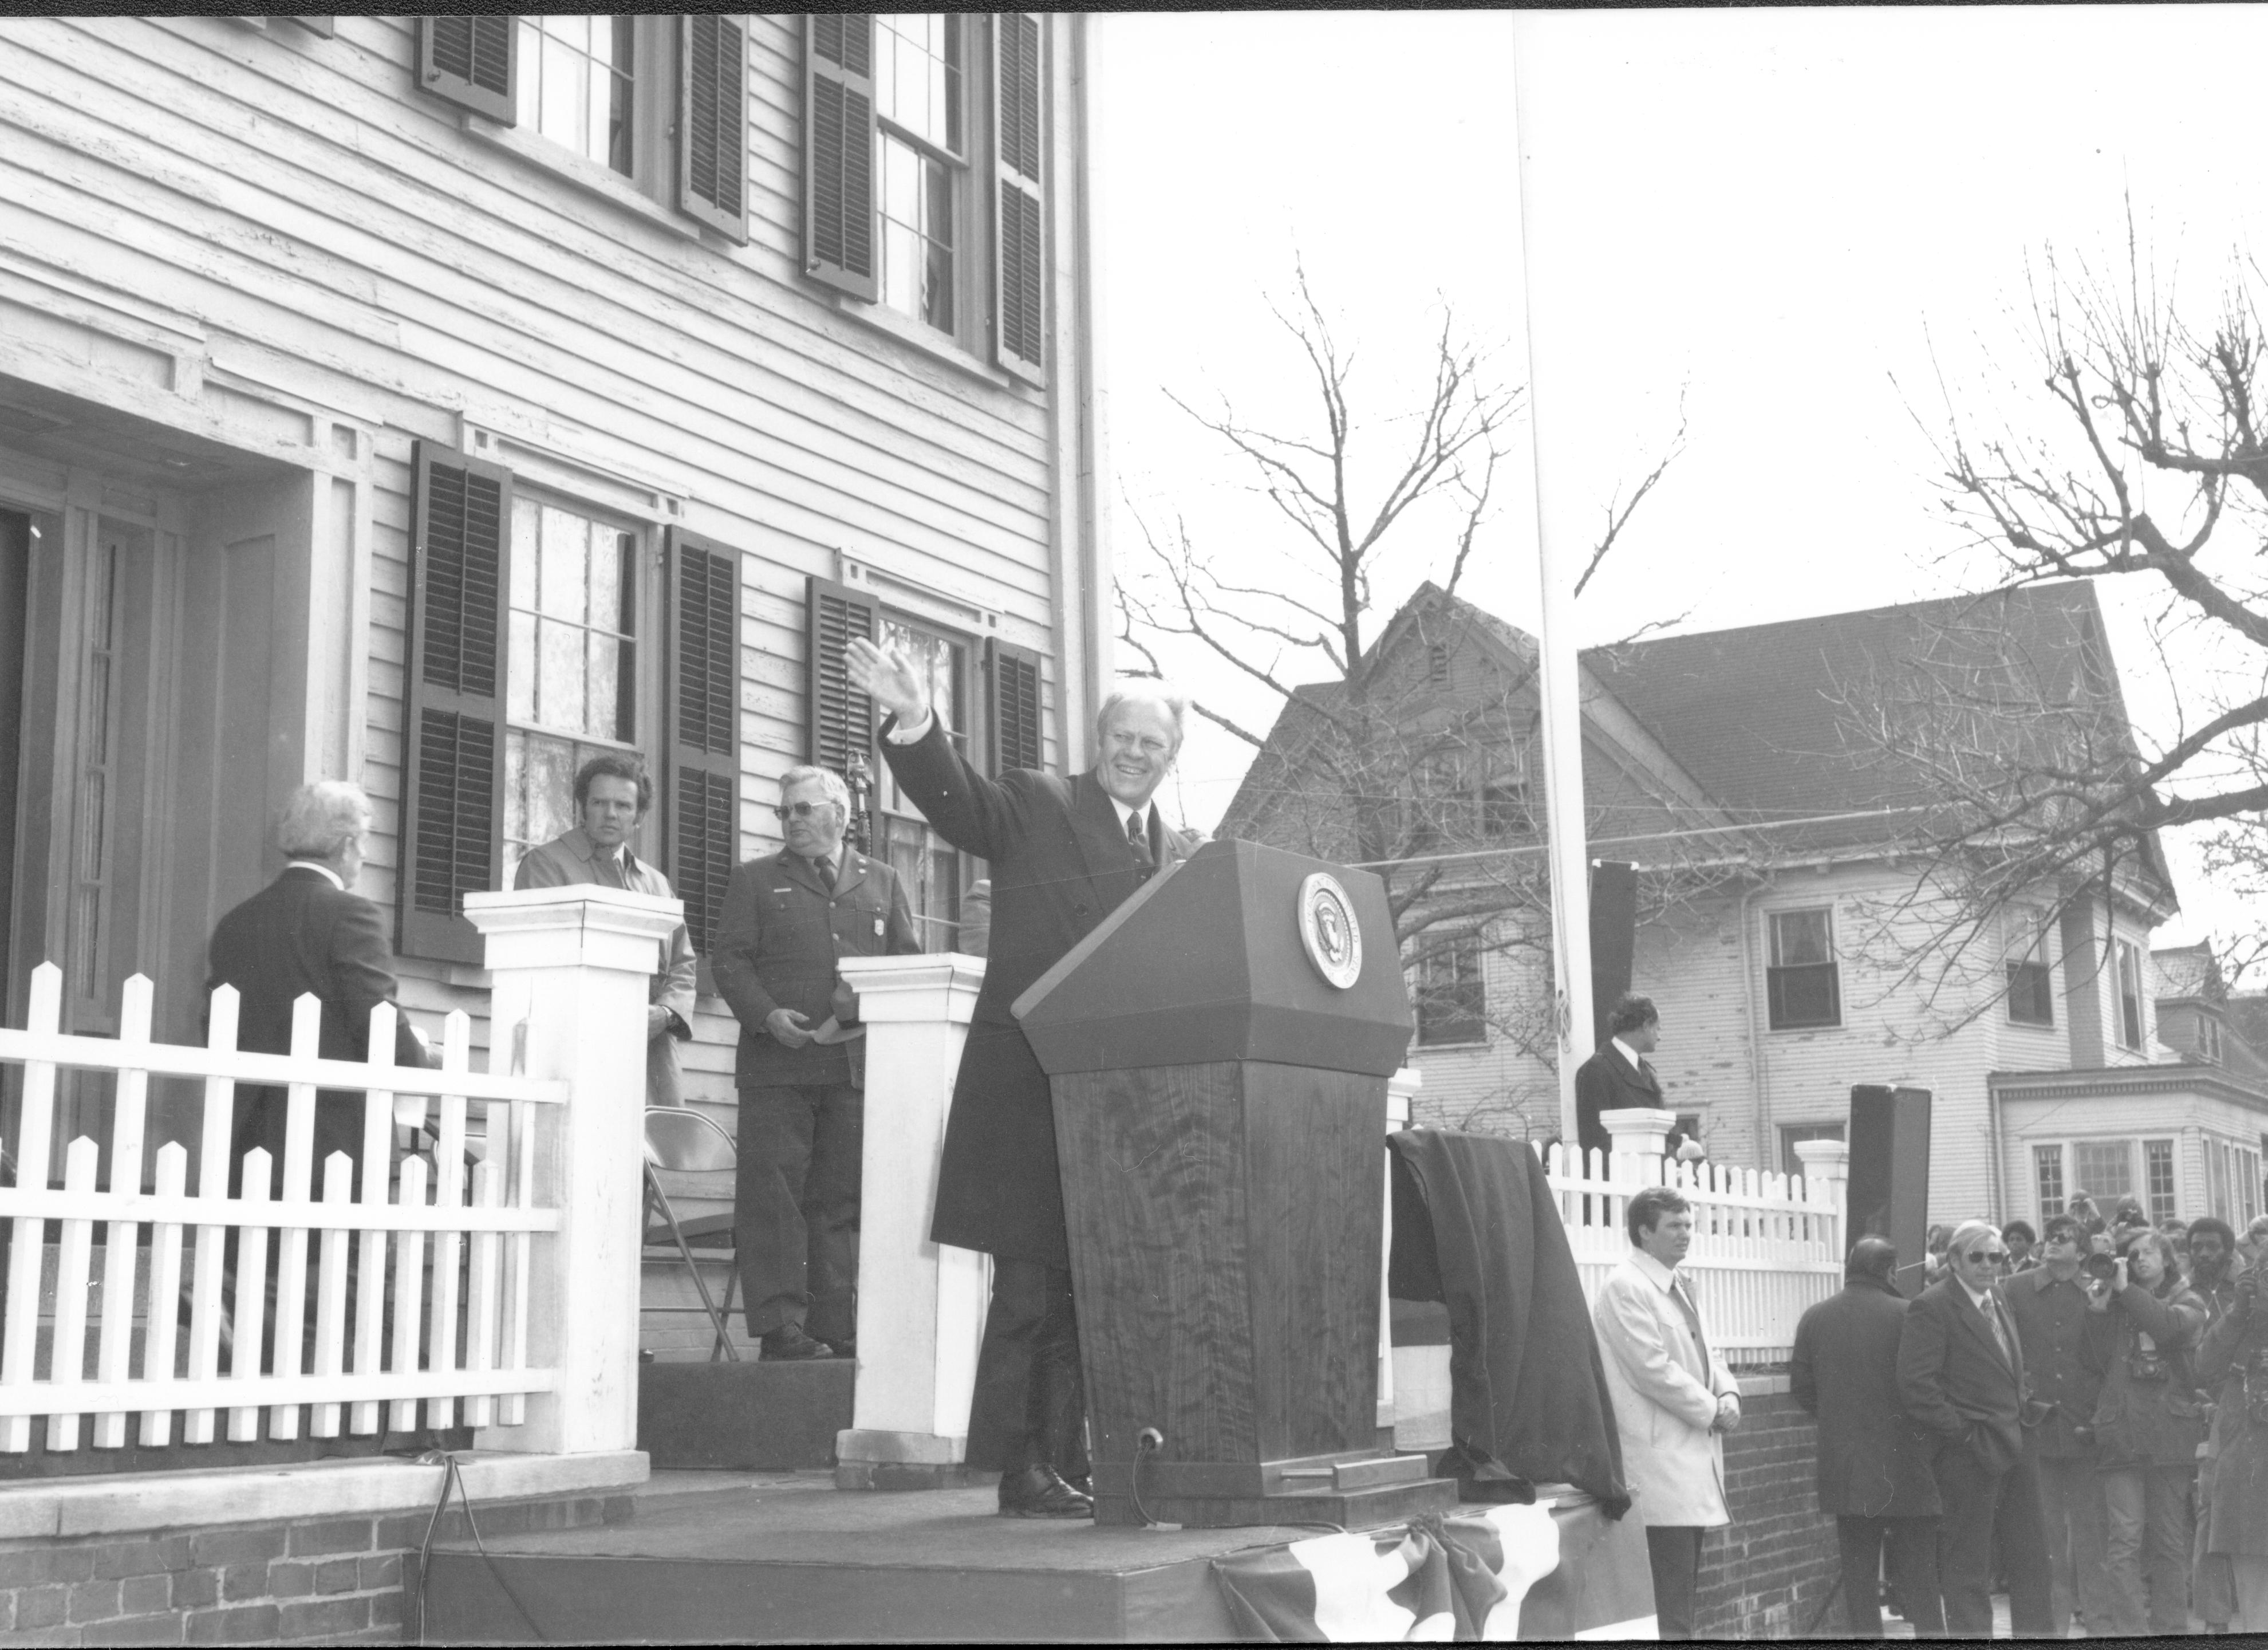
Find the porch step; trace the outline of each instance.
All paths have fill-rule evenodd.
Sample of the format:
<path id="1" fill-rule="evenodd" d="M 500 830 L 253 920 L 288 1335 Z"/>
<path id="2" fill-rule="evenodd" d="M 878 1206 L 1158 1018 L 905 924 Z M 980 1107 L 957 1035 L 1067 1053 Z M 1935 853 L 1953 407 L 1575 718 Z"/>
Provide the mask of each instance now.
<path id="1" fill-rule="evenodd" d="M 848 1359 L 719 1363 L 649 1363 L 639 1369 L 638 1447 L 649 1453 L 655 1469 L 698 1468 L 766 1470 L 825 1468 L 832 1463 L 836 1434 L 851 1426 L 855 1364 Z"/>

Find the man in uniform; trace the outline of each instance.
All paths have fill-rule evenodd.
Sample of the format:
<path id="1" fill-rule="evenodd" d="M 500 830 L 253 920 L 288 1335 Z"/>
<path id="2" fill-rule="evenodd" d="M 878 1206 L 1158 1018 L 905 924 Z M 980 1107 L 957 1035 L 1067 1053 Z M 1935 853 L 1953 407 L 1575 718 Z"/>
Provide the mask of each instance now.
<path id="1" fill-rule="evenodd" d="M 748 1329 L 768 1359 L 855 1355 L 855 1303 L 864 1123 L 862 1042 L 849 1030 L 856 999 L 840 980 L 839 958 L 919 952 L 907 898 L 892 868 L 844 846 L 851 799 L 842 777 L 822 767 L 796 766 L 783 774 L 777 816 L 786 841 L 782 851 L 738 866 L 727 884 L 712 964 L 716 983 L 742 1027 L 735 1065 L 739 1107 L 734 1239 Z"/>
<path id="2" fill-rule="evenodd" d="M 1185 858 L 1195 843 L 1165 825 L 1152 800 L 1181 744 L 1187 699 L 1155 682 L 1125 682 L 1106 697 L 1097 716 L 1098 759 L 1093 770 L 1067 780 L 1027 769 L 988 779 L 958 754 L 911 663 L 859 637 L 849 645 L 850 680 L 887 713 L 882 750 L 900 785 L 946 841 L 989 862 L 993 899 L 988 969 L 960 1064 L 943 1153 L 932 1239 L 993 1255 L 993 1286 L 972 1402 L 966 1460 L 973 1469 L 1002 1470 L 998 1504 L 1004 1516 L 1091 1517 L 1092 1498 L 1065 1479 L 1081 1476 L 1084 1397 L 1049 1084 L 1010 1007 L 1015 998 L 1160 869 Z"/>

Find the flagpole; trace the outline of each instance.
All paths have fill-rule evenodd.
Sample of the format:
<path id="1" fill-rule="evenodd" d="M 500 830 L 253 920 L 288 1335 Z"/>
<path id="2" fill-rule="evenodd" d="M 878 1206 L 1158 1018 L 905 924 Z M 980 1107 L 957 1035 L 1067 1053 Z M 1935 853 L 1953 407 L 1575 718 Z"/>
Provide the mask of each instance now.
<path id="1" fill-rule="evenodd" d="M 1534 458 L 1538 571 L 1541 590 L 1538 655 L 1545 771 L 1547 858 L 1549 864 L 1560 1137 L 1572 1153 L 1580 1146 L 1574 1072 L 1594 1049 L 1588 909 L 1588 862 L 1582 770 L 1581 683 L 1572 622 L 1572 556 L 1580 552 L 1559 530 L 1553 503 L 1554 451 L 1548 416 L 1564 365 L 1550 327 L 1539 325 L 1536 185 L 1542 169 L 1535 153 L 1538 39 L 1553 19 L 1524 12 L 1513 24 L 1513 58 L 1524 306 L 1528 348 L 1529 439 Z"/>

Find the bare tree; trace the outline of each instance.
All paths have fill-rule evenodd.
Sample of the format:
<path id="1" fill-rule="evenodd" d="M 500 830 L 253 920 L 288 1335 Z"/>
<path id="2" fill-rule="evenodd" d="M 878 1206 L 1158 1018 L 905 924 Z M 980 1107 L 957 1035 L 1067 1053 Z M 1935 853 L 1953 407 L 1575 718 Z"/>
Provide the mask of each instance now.
<path id="1" fill-rule="evenodd" d="M 1203 700 L 1197 711 L 1258 752 L 1245 792 L 1269 796 L 1267 839 L 1379 871 L 1421 993 L 1437 993 L 1448 1012 L 1487 1013 L 1498 1035 L 1547 1059 L 1557 1042 L 1545 1013 L 1550 992 L 1484 992 L 1460 972 L 1472 967 L 1476 933 L 1491 967 L 1549 967 L 1546 867 L 1536 841 L 1542 792 L 1528 780 L 1536 721 L 1534 645 L 1504 626 L 1484 666 L 1462 648 L 1464 605 L 1443 603 L 1391 633 L 1374 592 L 1428 575 L 1444 596 L 1455 596 L 1490 516 L 1523 396 L 1496 376 L 1489 352 L 1466 340 L 1446 306 L 1431 340 L 1426 388 L 1406 412 L 1375 412 L 1359 405 L 1352 351 L 1344 348 L 1300 270 L 1291 305 L 1270 306 L 1300 361 L 1313 418 L 1293 430 L 1264 430 L 1225 402 L 1213 411 L 1171 399 L 1245 466 L 1251 489 L 1285 528 L 1272 544 L 1240 543 L 1232 557 L 1195 537 L 1182 519 L 1163 528 L 1135 512 L 1146 553 L 1119 578 L 1120 644 L 1160 674 L 1160 649 L 1196 649 L 1263 689 L 1278 707 L 1272 735 Z M 1683 423 L 1667 456 L 1624 497 L 1610 502 L 1581 579 L 1586 585 L 1683 446 Z M 1656 903 L 1684 891 L 1655 876 Z"/>
<path id="2" fill-rule="evenodd" d="M 2029 271 L 2028 344 L 2037 394 L 2006 426 L 1981 434 L 1948 394 L 1935 443 L 1944 508 L 1997 567 L 2002 589 L 2088 576 L 2139 576 L 2163 593 L 2153 640 L 2162 654 L 2178 657 L 2176 723 L 2154 742 L 2132 731 L 2097 638 L 2063 662 L 1941 636 L 1904 671 L 1848 701 L 1866 745 L 1912 768 L 1940 800 L 1921 836 L 1962 889 L 1962 920 L 1977 926 L 2025 891 L 2058 888 L 2068 900 L 2152 870 L 2160 829 L 2210 826 L 2209 860 L 2220 874 L 2268 885 L 2268 756 L 2260 734 L 2268 719 L 2268 431 L 2259 264 L 2238 257 L 2202 322 L 2185 317 L 2145 254 L 2130 214 L 2123 256 L 2108 273 L 2049 251 Z M 2200 695 L 2195 661 L 2217 655 L 2236 661 Z"/>

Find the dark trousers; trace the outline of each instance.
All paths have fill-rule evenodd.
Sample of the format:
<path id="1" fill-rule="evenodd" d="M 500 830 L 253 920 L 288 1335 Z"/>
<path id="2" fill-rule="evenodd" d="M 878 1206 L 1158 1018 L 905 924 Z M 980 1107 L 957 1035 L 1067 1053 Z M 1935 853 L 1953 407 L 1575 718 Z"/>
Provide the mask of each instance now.
<path id="1" fill-rule="evenodd" d="M 1082 1477 L 1089 1469 L 1085 1442 L 1085 1403 L 1075 1311 L 1069 1273 L 1040 1262 L 995 1256 L 991 1293 L 974 1385 L 966 1458 L 972 1470 L 1011 1471 L 1049 1464 L 1066 1477 Z"/>
<path id="2" fill-rule="evenodd" d="M 1697 1574 L 1704 1536 L 1703 1528 L 1695 1526 L 1649 1526 L 1646 1531 L 1654 1593 L 1658 1637 L 1663 1640 L 1693 1639 Z"/>
<path id="3" fill-rule="evenodd" d="M 1938 1520 L 1933 1518 L 1837 1515 L 1837 1525 L 1845 1616 L 1852 1637 L 1882 1638 L 1880 1578 L 1886 1545 L 1894 1593 L 1918 1637 L 1940 1636 L 1945 1632 L 1937 1569 Z"/>
<path id="4" fill-rule="evenodd" d="M 2075 1614 L 2082 1617 L 2090 1634 L 2106 1633 L 2114 1617 L 2107 1556 L 2104 1496 L 2092 1450 L 2083 1455 L 2062 1456 L 2040 1455 L 2036 1462 L 2051 1573 L 2051 1632 L 2061 1636 Z"/>
<path id="5" fill-rule="evenodd" d="M 733 1238 L 747 1327 L 753 1336 L 799 1323 L 817 1339 L 839 1343 L 854 1336 L 863 1144 L 863 1092 L 846 1084 L 755 1086 L 740 1092 Z"/>
<path id="6" fill-rule="evenodd" d="M 2008 1583 L 2013 1632 L 2019 1638 L 2048 1636 L 2051 1630 L 2049 1568 L 2036 1470 L 2029 1450 L 2007 1472 L 1994 1474 L 1962 1443 L 1946 1443 L 1939 1447 L 1932 1462 L 1944 1511 L 1939 1528 L 1938 1567 L 1948 1637 L 1991 1637 L 1992 1629 L 1991 1589 L 1995 1556 Z"/>

